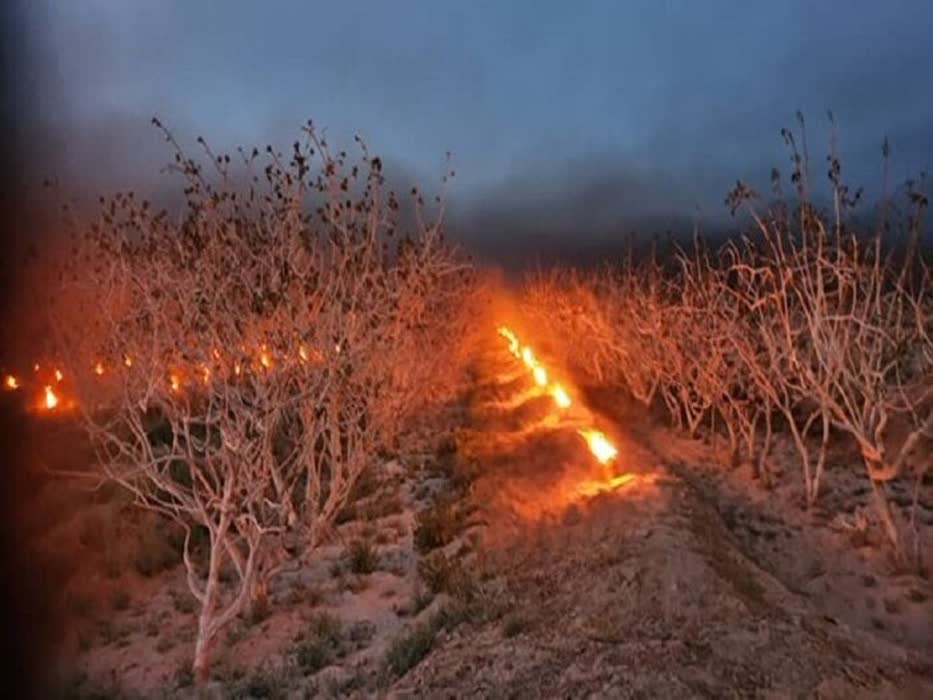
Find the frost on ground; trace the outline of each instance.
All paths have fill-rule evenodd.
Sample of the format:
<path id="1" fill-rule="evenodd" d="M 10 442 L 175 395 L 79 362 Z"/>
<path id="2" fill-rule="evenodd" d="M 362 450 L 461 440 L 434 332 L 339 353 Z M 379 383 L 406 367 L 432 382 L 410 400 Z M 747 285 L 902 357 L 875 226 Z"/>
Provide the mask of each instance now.
<path id="1" fill-rule="evenodd" d="M 619 407 L 619 400 L 588 394 L 586 403 L 599 408 L 620 452 L 608 471 L 592 459 L 576 431 L 593 416 L 571 410 L 558 418 L 522 368 L 493 336 L 474 362 L 470 395 L 407 441 L 425 448 L 392 454 L 366 475 L 319 557 L 277 578 L 268 609 L 247 611 L 223 638 L 207 693 L 211 697 L 789 697 L 929 697 L 933 687 L 930 628 L 933 611 L 929 580 L 890 569 L 875 530 L 859 531 L 801 508 L 790 478 L 766 492 L 748 477 L 748 469 L 724 470 L 713 446 L 682 439 Z M 36 529 L 35 536 L 48 550 L 84 553 L 81 565 L 95 574 L 70 574 L 61 588 L 71 613 L 62 665 L 79 694 L 104 689 L 116 696 L 197 696 L 189 670 L 195 612 L 177 556 L 155 548 L 150 521 L 133 522 L 118 494 L 90 494 L 52 529 Z M 843 493 L 845 470 L 829 466 L 833 494 Z"/>
<path id="2" fill-rule="evenodd" d="M 509 366 L 490 358 L 480 385 L 486 396 L 487 462 L 475 489 L 489 522 L 482 544 L 486 565 L 505 581 L 507 607 L 500 619 L 456 629 L 419 665 L 392 688 L 398 697 L 767 697 L 920 697 L 933 691 L 929 620 L 933 619 L 928 580 L 890 576 L 875 568 L 877 557 L 860 556 L 829 527 L 805 529 L 792 508 L 775 505 L 776 498 L 750 495 L 740 516 L 736 502 L 742 487 L 703 469 L 704 452 L 693 445 L 693 460 L 674 459 L 685 446 L 667 433 L 633 430 L 616 433 L 620 454 L 613 471 L 633 475 L 620 489 L 584 496 L 574 485 L 591 483 L 600 474 L 574 439 L 572 425 L 538 425 L 515 419 L 515 413 L 535 413 L 529 402 L 504 412 L 515 387 Z M 871 623 L 851 613 L 851 583 L 857 580 L 877 602 Z M 766 545 L 755 545 L 749 538 L 759 522 L 757 533 Z M 807 566 L 810 582 L 794 578 Z M 818 576 L 811 562 L 824 564 Z"/>

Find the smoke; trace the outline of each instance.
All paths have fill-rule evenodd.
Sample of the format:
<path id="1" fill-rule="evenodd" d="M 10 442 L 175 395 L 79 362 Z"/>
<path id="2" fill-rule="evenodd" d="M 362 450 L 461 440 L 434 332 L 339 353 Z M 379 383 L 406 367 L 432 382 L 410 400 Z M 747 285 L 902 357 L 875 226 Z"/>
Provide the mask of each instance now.
<path id="1" fill-rule="evenodd" d="M 614 256 L 624 250 L 631 236 L 642 240 L 655 235 L 683 236 L 707 227 L 721 229 L 727 225 L 724 206 L 704 207 L 700 203 L 722 202 L 726 186 L 718 176 L 694 177 L 649 170 L 625 159 L 594 154 L 547 164 L 528 164 L 494 187 L 457 202 L 449 223 L 455 235 L 477 253 L 480 259 L 493 261 L 512 269 L 557 262 L 584 264 Z M 717 183 L 723 187 L 722 192 L 715 192 Z"/>

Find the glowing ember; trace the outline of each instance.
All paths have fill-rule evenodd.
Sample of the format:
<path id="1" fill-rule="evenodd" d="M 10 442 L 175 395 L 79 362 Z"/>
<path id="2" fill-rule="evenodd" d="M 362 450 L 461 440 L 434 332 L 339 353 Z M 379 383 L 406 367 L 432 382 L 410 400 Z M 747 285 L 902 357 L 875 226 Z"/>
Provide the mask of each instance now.
<path id="1" fill-rule="evenodd" d="M 616 490 L 636 480 L 636 475 L 631 473 L 625 473 L 614 477 L 606 481 L 590 480 L 585 481 L 577 485 L 575 489 L 580 496 L 591 497 L 601 493 Z"/>
<path id="2" fill-rule="evenodd" d="M 57 382 L 61 382 L 63 379 L 63 373 L 58 369 L 56 369 L 54 373 L 55 378 Z"/>
<path id="3" fill-rule="evenodd" d="M 267 349 L 264 345 L 260 355 L 260 363 L 263 367 L 267 369 L 271 368 L 272 364 L 271 357 Z"/>
<path id="4" fill-rule="evenodd" d="M 508 328 L 503 326 L 498 328 L 498 333 L 508 340 L 509 344 L 509 351 L 518 358 L 521 354 L 520 349 L 520 344 L 515 334 Z"/>
<path id="5" fill-rule="evenodd" d="M 531 349 L 527 346 L 522 349 L 521 353 L 521 357 L 524 362 L 529 368 L 533 368 L 537 363 L 533 353 Z"/>
<path id="6" fill-rule="evenodd" d="M 543 387 L 547 385 L 548 381 L 548 376 L 546 371 L 543 366 L 538 365 L 533 368 L 533 375 L 535 381 L 538 386 Z"/>
<path id="7" fill-rule="evenodd" d="M 239 363 L 236 363 L 234 367 L 234 372 L 236 376 L 239 376 L 241 372 L 241 367 Z"/>
<path id="8" fill-rule="evenodd" d="M 169 378 L 170 387 L 172 392 L 178 392 L 180 388 L 180 380 L 178 376 L 172 373 Z"/>
<path id="9" fill-rule="evenodd" d="M 561 385 L 557 384 L 552 387 L 551 394 L 559 408 L 567 408 L 572 404 L 570 397 Z"/>
<path id="10" fill-rule="evenodd" d="M 6 375 L 4 382 L 4 386 L 9 390 L 14 390 L 19 388 L 19 383 L 16 377 L 12 375 Z"/>
<path id="11" fill-rule="evenodd" d="M 124 364 L 127 368 L 132 367 L 132 360 L 130 356 L 125 354 L 124 359 Z"/>
<path id="12" fill-rule="evenodd" d="M 596 430 L 580 430 L 580 435 L 584 437 L 592 453 L 601 464 L 605 464 L 613 459 L 617 454 L 617 450 L 607 438 L 604 434 Z"/>
<path id="13" fill-rule="evenodd" d="M 44 405 L 47 410 L 54 410 L 59 403 L 59 400 L 51 386 L 46 385 L 44 388 Z"/>
<path id="14" fill-rule="evenodd" d="M 306 362 L 308 361 L 308 357 L 307 352 L 304 346 L 303 345 L 299 347 L 299 355 L 302 361 Z"/>
<path id="15" fill-rule="evenodd" d="M 40 366 L 37 362 L 37 364 L 35 364 L 33 368 L 35 372 L 38 372 L 40 368 Z"/>
<path id="16" fill-rule="evenodd" d="M 104 371 L 103 365 L 99 362 L 95 364 L 94 371 L 98 376 L 103 375 Z"/>

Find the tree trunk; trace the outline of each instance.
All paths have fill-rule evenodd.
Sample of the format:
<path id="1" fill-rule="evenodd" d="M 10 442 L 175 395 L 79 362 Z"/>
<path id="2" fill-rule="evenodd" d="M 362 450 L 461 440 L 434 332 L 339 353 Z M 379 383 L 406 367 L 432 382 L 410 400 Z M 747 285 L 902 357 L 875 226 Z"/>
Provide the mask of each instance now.
<path id="1" fill-rule="evenodd" d="M 875 481 L 869 477 L 876 509 L 889 542 L 894 548 L 895 554 L 899 559 L 903 559 L 903 553 L 897 526 L 884 489 L 884 483 Z M 870 475 L 872 471 L 872 465 L 868 465 Z"/>
<path id="2" fill-rule="evenodd" d="M 203 685 L 208 682 L 210 674 L 210 652 L 213 639 L 213 633 L 211 629 L 211 624 L 213 620 L 213 611 L 216 593 L 216 583 L 208 582 L 206 589 L 206 598 L 199 615 L 197 636 L 196 640 L 193 665 L 193 676 L 197 685 Z"/>

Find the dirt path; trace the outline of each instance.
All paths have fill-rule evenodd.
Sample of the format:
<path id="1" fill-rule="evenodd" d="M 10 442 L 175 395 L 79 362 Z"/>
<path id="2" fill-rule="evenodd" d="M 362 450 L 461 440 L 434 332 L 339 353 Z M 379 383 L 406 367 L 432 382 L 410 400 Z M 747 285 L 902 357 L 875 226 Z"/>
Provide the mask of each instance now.
<path id="1" fill-rule="evenodd" d="M 476 430 L 474 454 L 482 460 L 483 475 L 474 486 L 473 497 L 483 510 L 486 524 L 482 548 L 490 568 L 507 582 L 511 608 L 504 620 L 459 628 L 392 689 L 400 697 L 824 697 L 933 697 L 933 665 L 930 658 L 828 620 L 805 598 L 787 588 L 755 563 L 725 524 L 710 495 L 661 460 L 623 426 L 602 424 L 620 449 L 609 473 L 592 458 L 576 430 L 584 423 L 601 420 L 577 403 L 573 411 L 558 415 L 549 396 L 539 393 L 522 365 L 509 354 L 500 339 L 492 336 L 478 363 L 477 387 L 472 400 Z M 629 475 L 618 488 L 606 489 L 607 477 Z"/>

